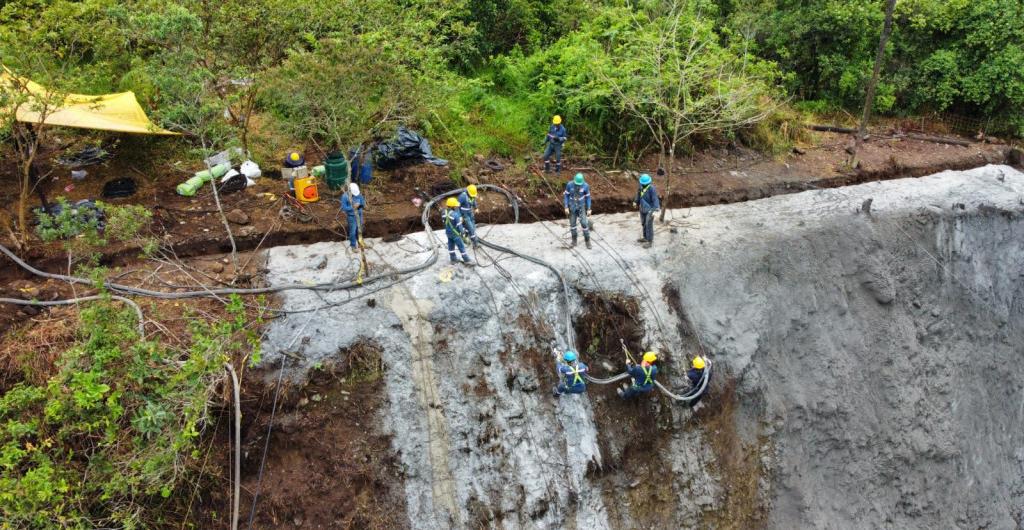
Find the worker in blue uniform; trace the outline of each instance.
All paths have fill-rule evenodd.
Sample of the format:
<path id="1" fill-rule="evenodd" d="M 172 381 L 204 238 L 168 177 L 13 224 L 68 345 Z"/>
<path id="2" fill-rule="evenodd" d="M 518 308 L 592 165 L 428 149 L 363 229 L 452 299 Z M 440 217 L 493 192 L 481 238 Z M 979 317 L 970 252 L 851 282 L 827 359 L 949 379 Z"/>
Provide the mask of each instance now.
<path id="1" fill-rule="evenodd" d="M 687 377 L 691 385 L 684 395 L 686 397 L 697 396 L 689 401 L 688 405 L 695 408 L 701 400 L 704 394 L 696 395 L 700 388 L 701 382 L 705 375 L 706 365 L 706 361 L 703 356 L 697 355 L 691 362 L 691 367 L 687 372 Z"/>
<path id="2" fill-rule="evenodd" d="M 654 230 L 653 227 L 654 213 L 660 210 L 660 201 L 656 189 L 653 184 L 651 177 L 647 174 L 642 174 L 639 179 L 639 184 L 636 196 L 633 202 L 633 208 L 639 208 L 642 227 L 642 237 L 637 241 L 642 243 L 645 248 L 650 248 L 653 241 Z"/>
<path id="3" fill-rule="evenodd" d="M 350 183 L 348 193 L 343 194 L 341 198 L 341 210 L 345 213 L 347 220 L 348 232 L 351 249 L 357 249 L 357 242 L 361 239 L 363 224 L 363 212 L 366 206 L 365 200 L 361 193 L 358 185 L 354 183 Z"/>
<path id="4" fill-rule="evenodd" d="M 550 172 L 550 158 L 555 157 L 555 170 L 556 174 L 560 173 L 561 167 L 562 149 L 564 144 L 567 139 L 567 133 L 566 129 L 562 123 L 562 119 L 559 115 L 555 115 L 552 119 L 552 124 L 550 127 L 545 139 L 545 150 L 543 155 L 544 167 L 544 173 Z"/>
<path id="5" fill-rule="evenodd" d="M 283 168 L 293 169 L 301 167 L 305 165 L 304 156 L 295 150 L 286 155 L 283 161 Z M 294 183 L 294 175 L 288 179 L 289 186 L 289 190 L 293 195 L 295 190 Z"/>
<path id="6" fill-rule="evenodd" d="M 554 388 L 553 395 L 557 397 L 563 394 L 580 394 L 586 392 L 586 385 L 585 376 L 588 371 L 587 365 L 578 360 L 576 352 L 570 350 L 565 352 L 562 358 L 562 362 L 558 362 L 557 367 L 560 378 L 559 384 Z"/>
<path id="7" fill-rule="evenodd" d="M 620 398 L 627 399 L 642 394 L 649 393 L 654 387 L 655 378 L 658 372 L 658 367 L 654 364 L 657 360 L 657 354 L 654 352 L 646 352 L 643 356 L 643 360 L 639 366 L 628 360 L 626 362 L 626 369 L 632 379 L 632 384 L 616 390 Z"/>
<path id="8" fill-rule="evenodd" d="M 472 265 L 472 262 L 468 255 L 464 244 L 463 235 L 464 228 L 462 216 L 459 211 L 460 206 L 457 197 L 449 197 L 446 202 L 447 207 L 442 214 L 448 243 L 448 249 L 451 263 L 458 263 L 456 248 L 461 254 L 462 262 L 468 265 Z"/>
<path id="9" fill-rule="evenodd" d="M 477 244 L 477 239 L 475 217 L 478 210 L 478 205 L 477 201 L 478 191 L 476 185 L 471 184 L 458 196 L 459 208 L 459 212 L 462 218 L 465 231 L 475 247 Z"/>
<path id="10" fill-rule="evenodd" d="M 571 247 L 575 247 L 577 243 L 577 220 L 580 223 L 587 248 L 591 248 L 589 225 L 589 217 L 592 213 L 590 189 L 582 173 L 577 173 L 573 179 L 567 183 L 563 196 L 563 203 L 566 215 L 570 218 Z"/>

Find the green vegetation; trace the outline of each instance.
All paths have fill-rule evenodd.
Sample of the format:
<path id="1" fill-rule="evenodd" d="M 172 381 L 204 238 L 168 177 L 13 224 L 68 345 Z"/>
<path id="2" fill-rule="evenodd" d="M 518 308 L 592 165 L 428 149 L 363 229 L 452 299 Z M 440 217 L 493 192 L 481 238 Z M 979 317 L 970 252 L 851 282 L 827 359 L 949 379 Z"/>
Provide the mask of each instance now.
<path id="1" fill-rule="evenodd" d="M 993 121 L 989 133 L 1024 135 L 1024 25 L 1019 23 L 1024 12 L 1024 4 L 1014 0 L 903 0 L 897 3 L 894 30 L 875 106 L 878 112 L 899 115 L 946 111 Z M 883 2 L 872 0 L 721 0 L 721 20 L 725 33 L 752 46 L 759 55 L 777 63 L 784 72 L 792 73 L 786 84 L 787 92 L 803 103 L 804 108 L 818 110 L 839 108 L 856 109 L 863 101 L 866 80 L 870 76 L 883 18 Z"/>
<path id="2" fill-rule="evenodd" d="M 475 154 L 524 155 L 537 151 L 550 114 L 564 115 L 577 153 L 603 153 L 620 163 L 651 151 L 688 150 L 724 141 L 744 141 L 771 152 L 788 145 L 791 135 L 755 130 L 764 119 L 791 132 L 800 120 L 786 105 L 818 113 L 861 106 L 883 18 L 883 2 L 875 0 L 675 0 L 667 2 L 608 0 L 404 0 L 396 3 L 377 0 L 229 0 L 213 3 L 196 0 L 18 0 L 0 7 L 0 60 L 16 72 L 54 87 L 55 92 L 133 90 L 161 125 L 190 134 L 193 142 L 220 148 L 240 144 L 259 156 L 277 158 L 280 145 L 304 144 L 323 151 L 389 136 L 399 122 L 423 131 L 458 165 Z M 1024 133 L 1024 35 L 1021 4 L 1015 0 L 906 0 L 898 3 L 895 28 L 878 92 L 876 111 L 891 115 L 948 112 L 992 119 L 990 133 Z M 653 89 L 670 108 L 689 109 L 727 101 L 744 107 L 723 123 L 702 119 L 682 121 L 680 134 L 664 134 L 649 127 L 650 108 L 637 113 L 634 102 L 651 100 Z M 672 72 L 649 63 L 658 57 L 685 57 L 686 68 Z"/>
<path id="3" fill-rule="evenodd" d="M 62 241 L 69 258 L 69 263 L 83 262 L 88 266 L 96 266 L 100 257 L 99 249 L 113 242 L 131 241 L 140 247 L 145 255 L 151 255 L 156 251 L 159 242 L 156 238 L 140 235 L 152 216 L 152 212 L 142 205 L 115 206 L 99 201 L 95 202 L 95 209 L 84 209 L 80 210 L 60 196 L 57 201 L 56 206 L 59 211 L 55 214 L 40 213 L 36 232 L 43 241 Z M 103 223 L 95 213 L 103 215 Z"/>
<path id="4" fill-rule="evenodd" d="M 218 382 L 224 378 L 224 364 L 240 352 L 260 347 L 244 315 L 242 303 L 237 297 L 227 306 L 231 317 L 216 323 L 197 317 L 189 320 L 190 345 L 181 352 L 139 337 L 133 312 L 116 309 L 110 301 L 94 303 L 81 312 L 79 344 L 60 355 L 55 372 L 44 386 L 19 383 L 0 397 L 0 507 L 2 528 L 84 528 L 105 527 L 134 528 L 151 527 L 163 521 L 164 512 L 187 504 L 193 492 L 189 486 L 202 458 L 197 441 L 208 423 L 209 406 Z"/>

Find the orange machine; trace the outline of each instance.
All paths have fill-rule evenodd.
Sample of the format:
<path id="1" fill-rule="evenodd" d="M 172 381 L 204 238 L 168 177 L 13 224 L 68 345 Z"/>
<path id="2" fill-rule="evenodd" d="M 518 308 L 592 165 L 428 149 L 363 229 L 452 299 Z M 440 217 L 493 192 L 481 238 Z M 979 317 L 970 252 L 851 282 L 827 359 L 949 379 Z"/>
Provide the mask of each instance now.
<path id="1" fill-rule="evenodd" d="M 295 195 L 297 199 L 302 202 L 315 202 L 319 200 L 319 197 L 316 177 L 312 176 L 301 178 L 295 178 L 294 183 Z"/>

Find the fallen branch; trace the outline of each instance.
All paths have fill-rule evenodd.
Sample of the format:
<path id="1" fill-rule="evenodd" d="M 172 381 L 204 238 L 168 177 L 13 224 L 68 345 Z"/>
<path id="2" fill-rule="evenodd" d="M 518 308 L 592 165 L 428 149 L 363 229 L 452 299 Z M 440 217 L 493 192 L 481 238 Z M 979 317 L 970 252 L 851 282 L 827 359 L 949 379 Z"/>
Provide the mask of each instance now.
<path id="1" fill-rule="evenodd" d="M 806 127 L 814 131 L 829 132 L 844 134 L 853 134 L 857 132 L 857 130 L 852 128 L 840 127 L 836 126 L 820 125 L 811 124 Z"/>
<path id="2" fill-rule="evenodd" d="M 908 139 L 935 143 L 961 146 L 966 147 L 973 145 L 973 143 L 969 141 L 949 138 L 936 137 L 913 134 L 907 134 L 904 136 Z"/>

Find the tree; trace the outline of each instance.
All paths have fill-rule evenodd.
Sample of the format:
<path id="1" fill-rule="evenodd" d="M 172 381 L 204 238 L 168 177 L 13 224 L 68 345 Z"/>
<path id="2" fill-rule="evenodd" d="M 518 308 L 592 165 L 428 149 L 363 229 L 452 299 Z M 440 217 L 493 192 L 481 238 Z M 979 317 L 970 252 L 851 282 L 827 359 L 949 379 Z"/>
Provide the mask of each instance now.
<path id="1" fill-rule="evenodd" d="M 896 0 L 887 0 L 884 22 L 875 59 L 872 76 L 868 82 L 862 116 L 854 142 L 854 149 L 850 159 L 850 166 L 857 167 L 857 154 L 866 133 L 867 125 L 874 102 L 875 92 L 884 60 L 885 48 L 892 31 L 893 23 L 893 16 Z"/>
<path id="2" fill-rule="evenodd" d="M 412 121 L 421 102 L 418 72 L 402 64 L 402 60 L 369 43 L 355 45 L 335 39 L 321 41 L 316 51 L 295 53 L 271 74 L 273 81 L 264 94 L 264 102 L 278 117 L 278 124 L 291 136 L 311 141 L 324 152 L 327 148 L 363 143 L 382 131 L 385 125 Z"/>
<path id="3" fill-rule="evenodd" d="M 51 128 L 44 123 L 48 117 L 61 108 L 68 94 L 67 86 L 73 85 L 76 80 L 75 71 L 67 63 L 55 61 L 49 55 L 49 50 L 38 48 L 10 33 L 0 31 L 0 57 L 18 57 L 12 64 L 19 69 L 5 76 L 0 71 L 0 125 L 14 146 L 14 156 L 17 166 L 18 194 L 17 221 L 19 238 L 23 244 L 29 235 L 29 201 L 33 192 L 39 193 L 41 202 L 46 206 L 36 164 L 39 151 L 49 134 Z M 33 113 L 38 118 L 38 123 L 20 123 L 17 118 L 21 112 Z M 43 84 L 32 83 L 33 78 Z"/>
<path id="4" fill-rule="evenodd" d="M 720 46 L 712 20 L 702 16 L 699 3 L 684 1 L 669 2 L 663 12 L 634 11 L 629 31 L 621 36 L 621 43 L 613 43 L 597 71 L 610 88 L 621 110 L 642 122 L 659 149 L 659 167 L 666 170 L 666 203 L 671 190 L 671 179 L 676 150 L 696 135 L 728 133 L 761 121 L 769 115 L 773 107 L 769 97 L 776 74 L 773 69 Z M 664 221 L 664 208 L 660 217 Z"/>

